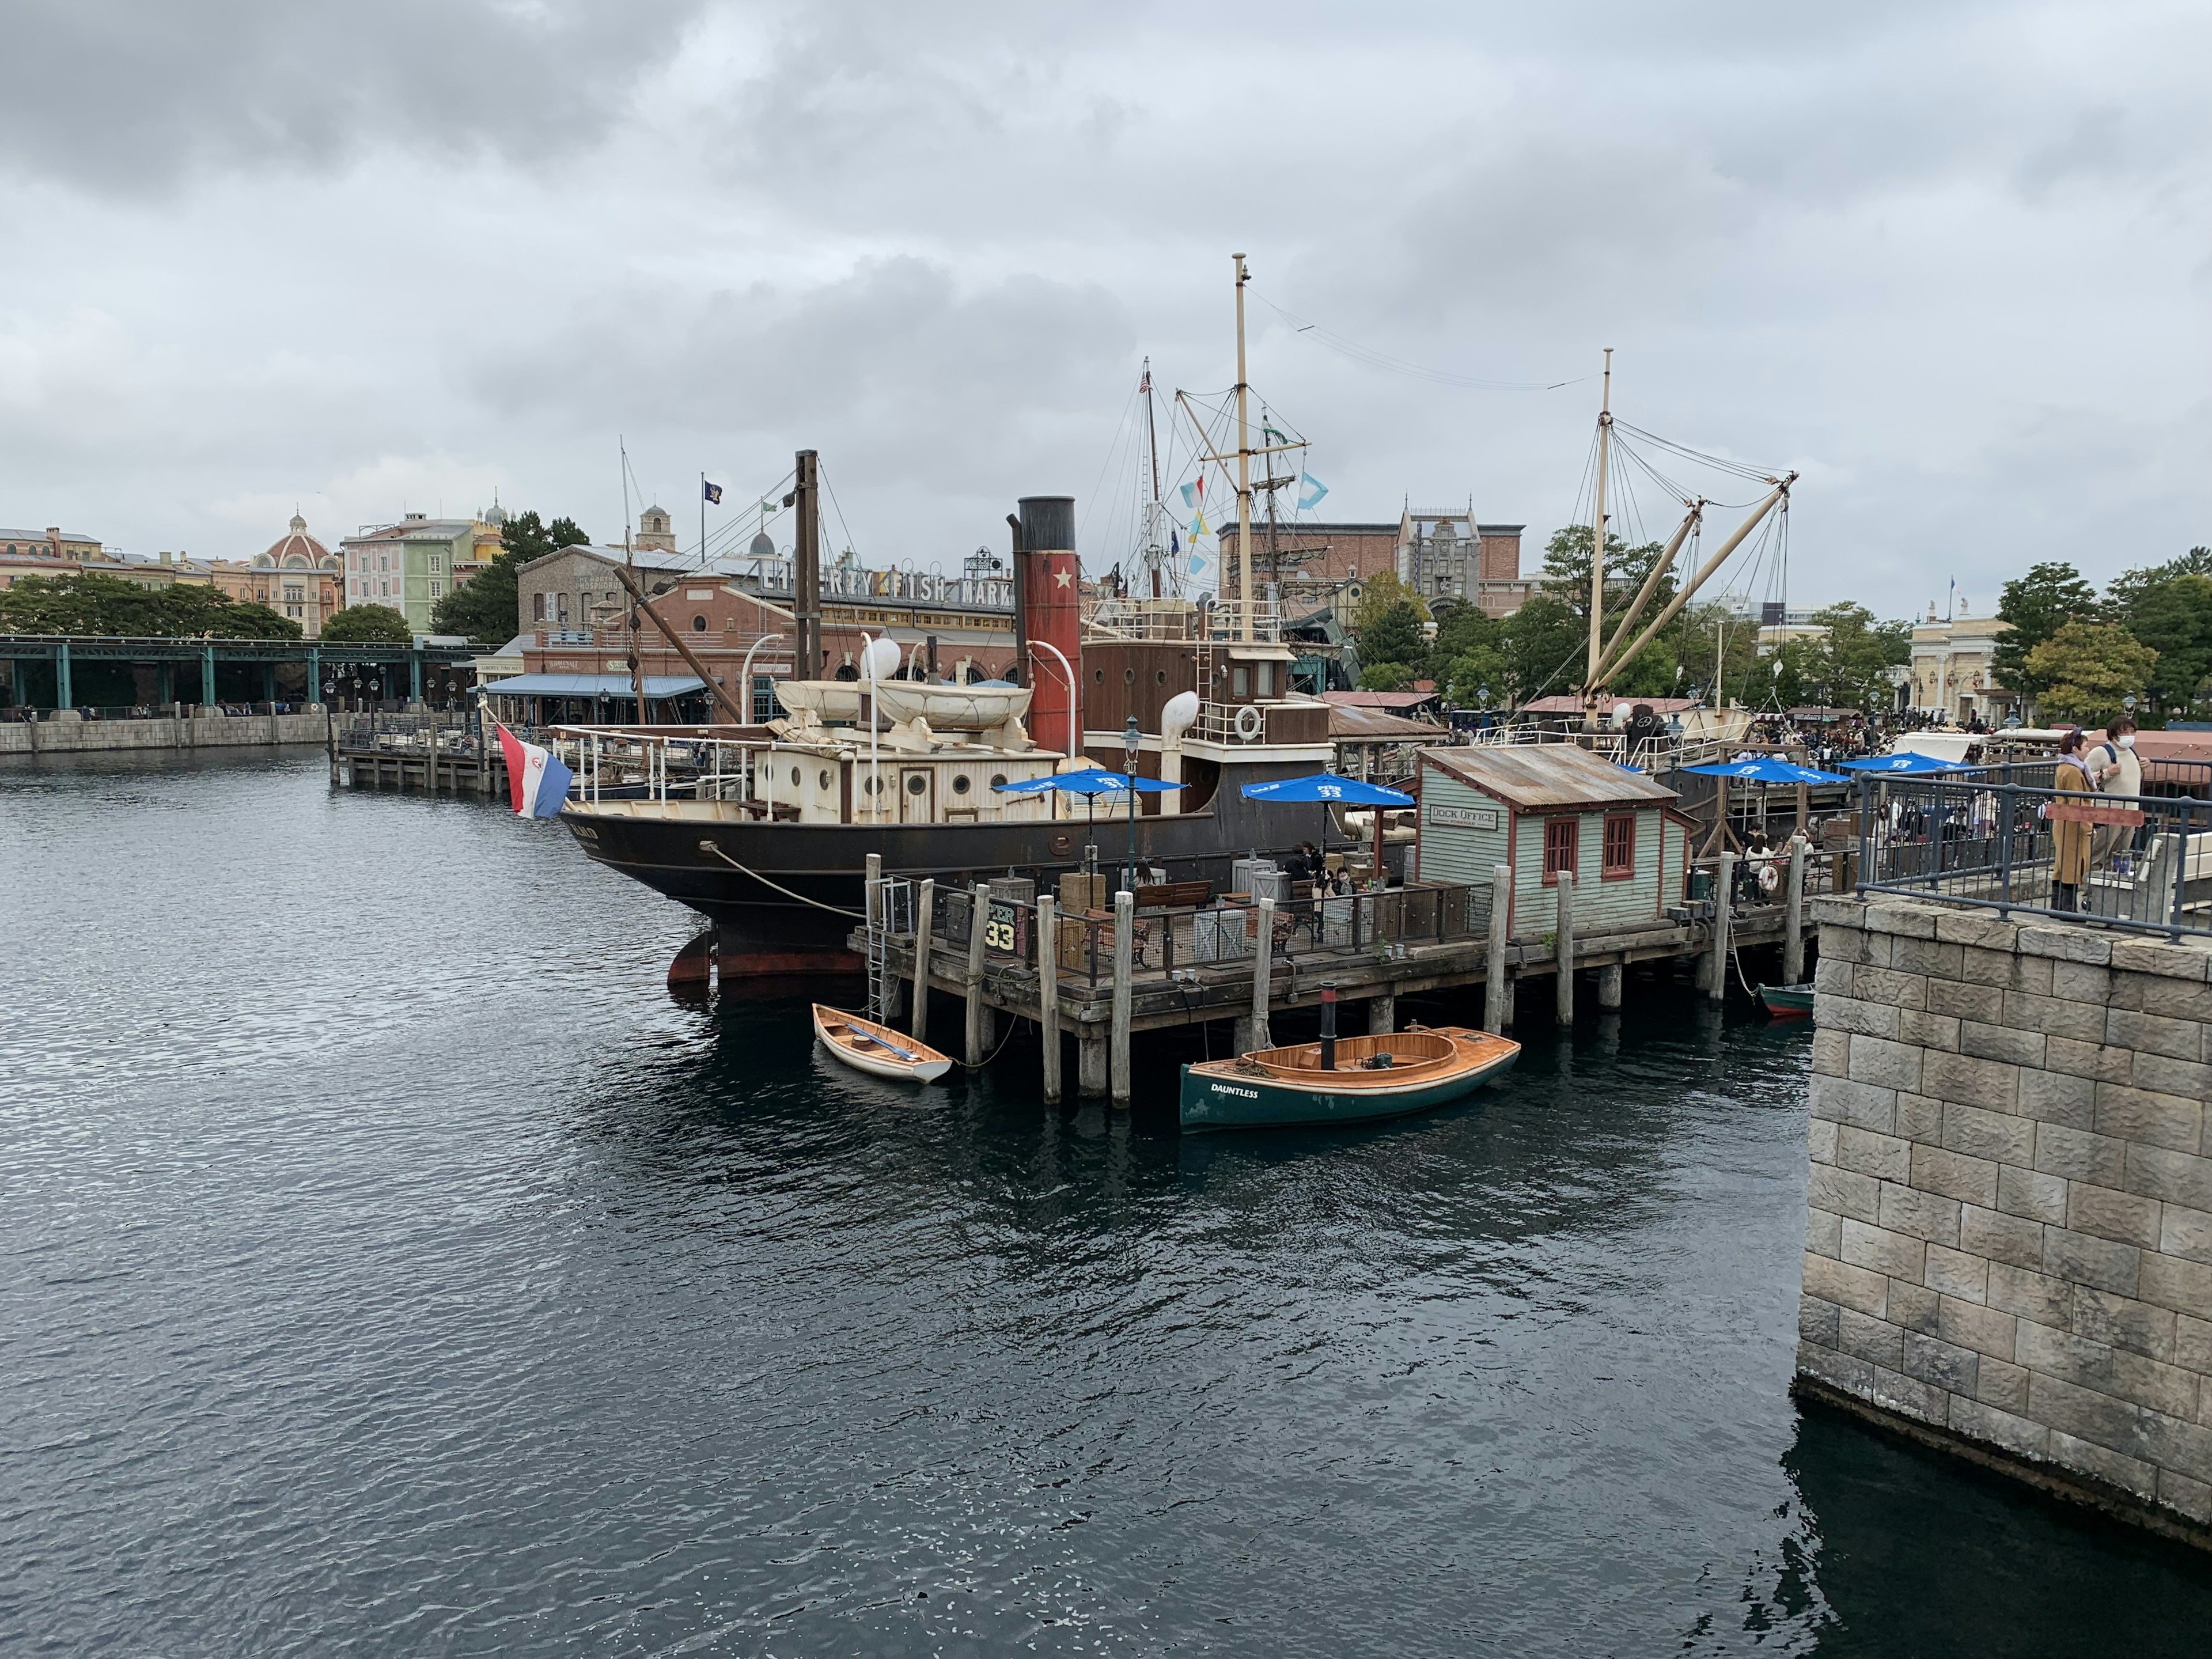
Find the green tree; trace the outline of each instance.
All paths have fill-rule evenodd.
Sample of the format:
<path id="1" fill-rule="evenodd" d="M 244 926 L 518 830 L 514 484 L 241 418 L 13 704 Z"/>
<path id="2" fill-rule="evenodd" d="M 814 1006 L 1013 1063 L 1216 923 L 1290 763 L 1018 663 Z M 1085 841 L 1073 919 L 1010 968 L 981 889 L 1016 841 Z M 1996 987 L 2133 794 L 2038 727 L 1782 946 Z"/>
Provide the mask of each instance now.
<path id="1" fill-rule="evenodd" d="M 1587 626 L 1569 605 L 1547 592 L 1540 592 L 1531 596 L 1503 625 L 1499 647 L 1505 661 L 1510 693 L 1516 704 L 1543 695 L 1572 688 L 1581 682 Z"/>
<path id="2" fill-rule="evenodd" d="M 1827 631 L 1805 664 L 1806 675 L 1828 704 L 1869 711 L 1890 706 L 1893 693 L 1885 672 L 1910 661 L 1911 623 L 1904 621 L 1876 622 L 1872 612 L 1863 606 L 1845 601 L 1817 611 L 1810 620 Z"/>
<path id="3" fill-rule="evenodd" d="M 2094 621 L 2100 614 L 2095 590 L 2070 563 L 2054 562 L 2033 564 L 2024 576 L 2003 584 L 1996 617 L 2011 625 L 1993 647 L 1991 660 L 1992 677 L 2005 689 L 2025 697 L 2038 698 L 2046 683 L 2029 664 L 2033 652 L 2069 623 Z"/>
<path id="4" fill-rule="evenodd" d="M 176 584 L 160 589 L 101 572 L 23 579 L 0 592 L 0 632 L 106 637 L 276 639 L 299 638 L 301 626 L 261 604 L 234 601 L 209 584 Z"/>
<path id="5" fill-rule="evenodd" d="M 2212 672 L 2212 550 L 2198 547 L 2166 564 L 2127 571 L 2110 585 L 2107 599 L 2113 618 L 2160 655 L 2147 688 L 2161 709 L 2183 713 L 2198 701 Z"/>
<path id="6" fill-rule="evenodd" d="M 1403 662 L 1381 662 L 1364 665 L 1360 674 L 1359 690 L 1374 691 L 1396 691 L 1408 689 L 1417 677 L 1413 668 Z"/>
<path id="7" fill-rule="evenodd" d="M 2117 611 L 2124 613 L 2146 592 L 2185 576 L 2212 576 L 2212 548 L 2197 546 L 2180 556 L 2160 565 L 2128 570 L 2108 585 L 2106 602 Z"/>
<path id="8" fill-rule="evenodd" d="M 401 611 L 386 605 L 369 604 L 347 606 L 337 612 L 322 627 L 319 637 L 322 643 L 375 643 L 407 644 L 412 639 L 412 630 Z"/>
<path id="9" fill-rule="evenodd" d="M 572 520 L 563 516 L 545 526 L 533 509 L 510 517 L 502 531 L 502 549 L 480 573 L 444 597 L 434 610 L 432 627 L 439 633 L 464 635 L 477 642 L 503 643 L 520 632 L 517 574 L 522 566 L 568 546 L 588 544 L 589 538 Z"/>
<path id="10" fill-rule="evenodd" d="M 1416 671 L 1429 656 L 1429 635 L 1424 624 L 1430 613 L 1395 576 L 1384 573 L 1368 579 L 1353 628 L 1363 664 L 1405 664 L 1407 671 Z"/>
<path id="11" fill-rule="evenodd" d="M 2120 711 L 2124 697 L 2144 690 L 2159 656 L 2118 624 L 2075 621 L 2063 624 L 2030 653 L 2024 667 L 2032 682 L 2040 687 L 2037 701 L 2048 714 L 2085 723 L 2104 721 Z"/>
<path id="12" fill-rule="evenodd" d="M 1586 672 L 1593 531 L 1589 525 L 1571 525 L 1555 531 L 1546 547 L 1541 592 L 1569 607 L 1578 618 L 1584 640 L 1584 664 L 1571 675 L 1571 684 L 1579 685 Z M 1607 544 L 1603 643 L 1609 643 L 1620 619 L 1665 552 L 1664 544 L 1656 541 L 1630 547 L 1609 532 Z M 1667 647 L 1664 632 L 1632 660 L 1608 677 L 1613 690 L 1644 696 L 1671 691 L 1680 652 Z M 1673 598 L 1678 586 L 1672 568 L 1660 580 L 1646 608 L 1634 621 L 1639 633 Z"/>

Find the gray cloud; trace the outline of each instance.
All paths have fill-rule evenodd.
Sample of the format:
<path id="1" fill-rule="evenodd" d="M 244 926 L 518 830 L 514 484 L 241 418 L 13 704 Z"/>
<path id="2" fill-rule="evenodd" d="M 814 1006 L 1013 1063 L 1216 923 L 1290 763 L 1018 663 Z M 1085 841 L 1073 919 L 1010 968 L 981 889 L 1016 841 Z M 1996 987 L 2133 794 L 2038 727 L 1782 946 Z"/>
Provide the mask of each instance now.
<path id="1" fill-rule="evenodd" d="M 380 143 L 527 162 L 597 143 L 624 107 L 636 76 L 664 60 L 695 6 L 687 0 L 628 0 L 617 6 L 574 0 L 7 0 L 0 16 L 9 70 L 8 118 L 0 123 L 0 164 L 27 176 L 135 196 L 161 191 L 196 170 L 237 166 L 330 167 Z"/>
<path id="2" fill-rule="evenodd" d="M 614 435 L 672 507 L 704 467 L 742 493 L 817 447 L 864 552 L 932 559 L 997 538 L 1007 496 L 1037 489 L 1127 495 L 1107 457 L 1141 356 L 1170 387 L 1230 381 L 1228 252 L 1252 254 L 1258 295 L 1384 353 L 1468 375 L 1541 382 L 1588 375 L 1613 344 L 1626 416 L 1691 443 L 1806 471 L 1793 521 L 1793 593 L 1905 609 L 1955 575 L 1978 600 L 2031 559 L 2071 556 L 2099 577 L 2212 538 L 2212 489 L 2191 447 L 2212 338 L 2212 156 L 2194 70 L 2212 51 L 2212 18 L 2159 4 L 1650 5 L 1285 7 L 1262 32 L 1241 10 L 826 4 L 396 3 L 372 13 L 257 3 L 183 9 L 0 0 L 3 45 L 40 118 L 0 123 L 0 210 L 21 242 L 70 254 L 11 270 L 0 316 L 0 520 L 86 524 L 130 546 L 260 544 L 295 494 L 346 520 L 489 489 L 611 530 L 621 516 Z M 1253 380 L 1315 442 L 1332 513 L 1389 519 L 1408 495 L 1547 529 L 1575 512 L 1596 390 L 1505 394 L 1444 386 L 1333 355 L 1255 303 Z"/>

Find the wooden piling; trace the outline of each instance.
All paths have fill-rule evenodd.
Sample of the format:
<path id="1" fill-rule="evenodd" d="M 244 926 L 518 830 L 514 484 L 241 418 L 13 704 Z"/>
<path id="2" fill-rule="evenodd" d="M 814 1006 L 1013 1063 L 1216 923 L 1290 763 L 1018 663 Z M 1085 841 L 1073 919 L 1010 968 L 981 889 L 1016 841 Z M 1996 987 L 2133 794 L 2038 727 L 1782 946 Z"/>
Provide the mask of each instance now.
<path id="1" fill-rule="evenodd" d="M 1058 939 L 1054 896 L 1048 891 L 1038 896 L 1035 914 L 1036 927 L 1035 945 L 1037 953 L 1042 1060 L 1042 1094 L 1045 1103 L 1058 1104 L 1062 1098 L 1061 1051 L 1057 975 Z"/>
<path id="2" fill-rule="evenodd" d="M 916 908 L 916 927 L 913 975 L 913 1015 L 910 1031 L 918 1041 L 927 1042 L 929 994 L 929 974 L 933 913 L 934 880 L 927 878 L 919 884 Z"/>
<path id="3" fill-rule="evenodd" d="M 1794 986 L 1804 981 L 1803 915 L 1807 842 L 1801 835 L 1791 841 L 1788 872 L 1783 966 L 1784 983 Z"/>
<path id="4" fill-rule="evenodd" d="M 1271 897 L 1261 897 L 1257 902 L 1254 949 L 1255 972 L 1249 1046 L 1239 1052 L 1248 1052 L 1273 1046 L 1270 1022 L 1273 950 L 1276 902 Z"/>
<path id="5" fill-rule="evenodd" d="M 988 1009 L 983 999 L 987 895 L 984 888 L 978 884 L 970 888 L 968 955 L 965 979 L 965 1060 L 969 1066 L 981 1066 L 988 1058 L 989 1036 L 987 1026 Z"/>
<path id="6" fill-rule="evenodd" d="M 1383 994 L 1370 999 L 1369 1002 L 1369 1035 L 1388 1034 L 1395 1030 L 1395 994 Z"/>
<path id="7" fill-rule="evenodd" d="M 1557 1018 L 1564 1025 L 1572 1025 L 1575 1012 L 1574 960 L 1575 957 L 1574 878 L 1572 872 L 1563 869 L 1556 876 L 1557 915 L 1555 944 L 1555 985 Z"/>
<path id="8" fill-rule="evenodd" d="M 1613 963 L 1600 968 L 1597 971 L 1597 1005 L 1602 1012 L 1619 1012 L 1623 1003 L 1625 969 L 1620 963 Z"/>
<path id="9" fill-rule="evenodd" d="M 1110 1092 L 1116 1105 L 1127 1105 L 1131 1097 L 1131 1028 L 1133 996 L 1134 892 L 1125 889 L 1115 895 L 1115 920 L 1110 1060 Z"/>
<path id="10" fill-rule="evenodd" d="M 1094 1023 L 1078 1027 L 1079 1094 L 1085 1098 L 1100 1098 L 1108 1093 L 1108 1036 Z"/>
<path id="11" fill-rule="evenodd" d="M 1723 851 L 1718 857 L 1716 877 L 1711 950 L 1706 991 L 1711 1000 L 1718 1003 L 1725 1000 L 1729 959 L 1731 902 L 1735 854 Z"/>
<path id="12" fill-rule="evenodd" d="M 1510 988 L 1506 969 L 1511 892 L 1513 889 L 1512 871 L 1507 865 L 1494 866 L 1487 952 L 1485 965 L 1485 1030 L 1501 1036 L 1511 1022 Z"/>

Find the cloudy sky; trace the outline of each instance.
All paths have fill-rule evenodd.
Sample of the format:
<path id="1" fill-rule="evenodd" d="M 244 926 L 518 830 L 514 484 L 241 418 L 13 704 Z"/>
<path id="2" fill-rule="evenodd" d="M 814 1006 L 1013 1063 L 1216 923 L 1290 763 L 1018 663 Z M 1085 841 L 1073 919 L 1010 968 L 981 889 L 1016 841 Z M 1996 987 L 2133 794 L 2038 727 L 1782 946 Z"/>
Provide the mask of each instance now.
<path id="1" fill-rule="evenodd" d="M 620 539 L 619 434 L 641 483 L 693 534 L 702 469 L 739 499 L 777 484 L 799 446 L 819 449 L 847 535 L 868 560 L 945 563 L 1004 537 L 1003 514 L 1022 493 L 1076 494 L 1093 568 L 1124 555 L 1137 477 L 1124 426 L 1144 356 L 1164 386 L 1217 393 L 1234 380 L 1229 254 L 1250 255 L 1252 382 L 1311 443 L 1328 516 L 1393 520 L 1406 500 L 1529 525 L 1531 552 L 1583 498 L 1601 348 L 1614 346 L 1621 418 L 1692 447 L 1798 471 L 1786 580 L 1793 603 L 1852 597 L 1897 615 L 1959 585 L 1978 611 L 2030 560 L 2068 557 L 2098 579 L 2212 539 L 2206 416 L 2212 412 L 2212 9 L 2197 3 L 1601 3 L 1242 7 L 704 3 L 704 0 L 0 0 L 0 58 L 10 64 L 0 162 L 0 525 L 80 528 L 126 549 L 240 556 L 272 540 L 295 503 L 325 535 L 406 510 L 532 506 Z M 1753 489 L 1646 453 L 1674 481 L 1733 501 Z M 1663 489 L 1641 473 L 1636 509 L 1655 535 L 1671 522 Z M 1762 597 L 1779 592 L 1772 560 L 1741 580 Z"/>

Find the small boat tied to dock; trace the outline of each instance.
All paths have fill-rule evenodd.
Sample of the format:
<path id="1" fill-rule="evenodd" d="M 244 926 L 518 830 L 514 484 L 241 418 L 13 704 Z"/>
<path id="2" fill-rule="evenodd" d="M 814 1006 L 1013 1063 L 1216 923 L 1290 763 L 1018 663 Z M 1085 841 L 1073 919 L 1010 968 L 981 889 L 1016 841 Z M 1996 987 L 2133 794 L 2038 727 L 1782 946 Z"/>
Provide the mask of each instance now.
<path id="1" fill-rule="evenodd" d="M 1323 987 L 1321 1034 L 1318 1042 L 1255 1050 L 1231 1060 L 1187 1065 L 1182 1068 L 1179 1121 L 1185 1130 L 1316 1126 L 1374 1121 L 1430 1110 L 1462 1097 L 1511 1069 L 1522 1045 L 1504 1036 L 1464 1027 L 1423 1028 L 1340 1039 L 1335 1035 L 1334 987 Z"/>
<path id="2" fill-rule="evenodd" d="M 862 1017 L 817 1003 L 811 1006 L 815 1036 L 832 1056 L 859 1071 L 894 1080 L 927 1083 L 939 1080 L 951 1069 L 951 1059 L 916 1039 Z"/>

